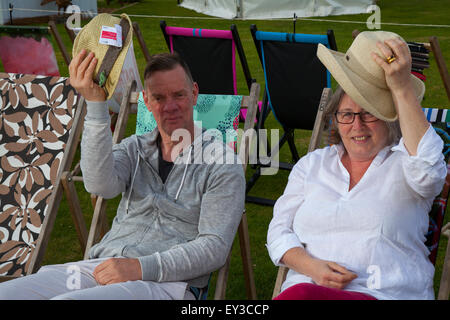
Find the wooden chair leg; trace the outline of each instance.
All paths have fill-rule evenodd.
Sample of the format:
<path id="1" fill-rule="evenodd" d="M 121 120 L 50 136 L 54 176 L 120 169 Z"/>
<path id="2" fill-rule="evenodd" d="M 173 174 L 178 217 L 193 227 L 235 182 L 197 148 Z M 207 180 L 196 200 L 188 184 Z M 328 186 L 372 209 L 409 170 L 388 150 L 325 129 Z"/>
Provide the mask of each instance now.
<path id="1" fill-rule="evenodd" d="M 134 34 L 138 40 L 139 44 L 141 48 L 146 62 L 149 62 L 151 56 L 149 51 L 147 47 L 140 29 L 138 24 L 137 22 L 133 22 L 133 28 Z"/>
<path id="2" fill-rule="evenodd" d="M 82 252 L 86 251 L 85 250 L 88 237 L 88 233 L 85 221 L 82 212 L 79 199 L 76 191 L 72 177 L 70 173 L 66 171 L 62 173 L 61 180 L 66 196 L 69 207 L 72 217 L 78 236 Z"/>
<path id="3" fill-rule="evenodd" d="M 3 282 L 9 281 L 15 279 L 19 278 L 17 277 L 19 276 L 0 276 L 0 283 Z"/>
<path id="4" fill-rule="evenodd" d="M 281 286 L 285 279 L 289 269 L 286 267 L 279 267 L 276 280 L 275 285 L 273 292 L 272 299 L 279 295 L 281 291 Z"/>
<path id="5" fill-rule="evenodd" d="M 95 196 L 97 195 L 91 194 L 91 203 L 93 208 L 95 208 L 97 199 L 99 197 Z"/>
<path id="6" fill-rule="evenodd" d="M 231 249 L 230 252 L 228 256 L 224 265 L 219 269 L 216 282 L 216 286 L 215 291 L 214 300 L 223 300 L 225 299 L 226 291 L 226 286 L 228 278 L 230 262 L 231 258 Z"/>
<path id="7" fill-rule="evenodd" d="M 440 75 L 449 100 L 450 102 L 450 76 L 439 44 L 437 37 L 433 36 L 430 39 L 430 43 L 431 49 L 433 52 Z"/>
<path id="8" fill-rule="evenodd" d="M 247 298 L 253 300 L 257 299 L 255 282 L 254 277 L 251 260 L 250 251 L 250 244 L 249 239 L 248 226 L 246 216 L 244 212 L 238 230 L 243 268 L 246 287 L 247 294 Z M 225 263 L 223 267 L 219 269 L 216 284 L 214 300 L 221 300 L 225 299 L 226 291 L 226 287 L 228 278 L 230 262 L 231 258 L 231 249 L 230 252 Z"/>
<path id="9" fill-rule="evenodd" d="M 446 250 L 442 272 L 440 283 L 440 285 L 438 295 L 438 300 L 447 300 L 449 299 L 450 289 L 450 237 L 449 237 Z"/>
<path id="10" fill-rule="evenodd" d="M 84 259 L 89 259 L 89 252 L 90 248 L 100 240 L 102 231 L 102 224 L 104 220 L 103 217 L 106 211 L 106 200 L 101 197 L 98 197 L 96 203 L 89 233 L 85 251 L 84 255 Z"/>
<path id="11" fill-rule="evenodd" d="M 252 263 L 251 261 L 250 246 L 248 227 L 247 219 L 245 212 L 242 216 L 240 224 L 238 229 L 239 235 L 241 254 L 242 261 L 247 293 L 247 298 L 251 300 L 256 300 L 257 298 L 255 282 Z"/>
<path id="12" fill-rule="evenodd" d="M 69 53 L 64 45 L 61 37 L 57 29 L 57 27 L 54 21 L 50 20 L 48 23 L 51 32 L 62 54 L 64 61 L 68 67 L 71 61 L 71 57 Z"/>

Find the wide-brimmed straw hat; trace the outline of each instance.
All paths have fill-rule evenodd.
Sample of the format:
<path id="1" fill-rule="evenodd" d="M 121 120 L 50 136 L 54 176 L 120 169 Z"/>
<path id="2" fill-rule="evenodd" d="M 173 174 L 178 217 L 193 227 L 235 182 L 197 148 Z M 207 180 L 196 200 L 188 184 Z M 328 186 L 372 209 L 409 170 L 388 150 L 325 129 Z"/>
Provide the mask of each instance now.
<path id="1" fill-rule="evenodd" d="M 119 18 L 106 13 L 102 13 L 93 18 L 90 22 L 83 27 L 75 39 L 73 47 L 73 56 L 75 57 L 83 48 L 89 52 L 93 52 L 98 60 L 94 75 L 94 79 L 98 84 L 104 88 L 107 94 L 107 99 L 111 98 L 117 85 L 127 52 L 132 40 L 133 32 L 131 20 L 126 14 L 121 14 Z M 122 48 L 100 43 L 99 42 L 103 26 L 111 27 L 115 27 L 116 24 L 122 26 Z"/>
<path id="2" fill-rule="evenodd" d="M 372 58 L 371 52 L 374 52 L 381 57 L 387 59 L 376 45 L 377 41 L 383 42 L 389 39 L 398 38 L 404 41 L 400 36 L 392 32 L 380 31 L 364 31 L 357 36 L 350 47 L 345 54 L 340 52 L 330 50 L 323 45 L 319 44 L 317 51 L 317 56 L 333 76 L 345 92 L 351 97 L 353 101 L 378 118 L 387 121 L 393 121 L 397 120 L 397 116 L 391 92 L 386 83 L 384 71 Z M 415 93 L 419 101 L 421 101 L 425 92 L 425 86 L 423 82 L 415 76 L 411 74 L 411 80 L 413 84 Z"/>

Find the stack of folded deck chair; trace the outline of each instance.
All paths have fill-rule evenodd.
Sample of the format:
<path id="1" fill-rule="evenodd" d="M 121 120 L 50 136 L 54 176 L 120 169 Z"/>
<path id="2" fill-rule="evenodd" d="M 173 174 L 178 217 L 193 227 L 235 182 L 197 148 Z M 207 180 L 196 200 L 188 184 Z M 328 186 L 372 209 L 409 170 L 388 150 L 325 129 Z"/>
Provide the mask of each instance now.
<path id="1" fill-rule="evenodd" d="M 430 67 L 429 60 L 429 49 L 426 45 L 422 43 L 412 42 L 408 42 L 408 45 L 411 52 L 412 60 L 412 68 L 411 72 L 420 79 L 425 82 L 426 81 L 426 77 L 423 72 L 425 69 Z"/>

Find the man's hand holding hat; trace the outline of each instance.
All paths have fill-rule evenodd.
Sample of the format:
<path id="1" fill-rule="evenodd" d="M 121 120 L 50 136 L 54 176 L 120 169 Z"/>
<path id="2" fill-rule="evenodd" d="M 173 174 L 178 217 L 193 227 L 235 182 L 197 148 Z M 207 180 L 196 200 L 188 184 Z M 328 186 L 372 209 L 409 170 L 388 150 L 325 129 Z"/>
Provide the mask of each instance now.
<path id="1" fill-rule="evenodd" d="M 72 51 L 73 58 L 79 57 L 73 66 L 80 66 L 81 75 L 76 70 L 77 79 L 81 80 L 85 72 L 89 72 L 93 77 L 94 82 L 101 86 L 105 92 L 107 101 L 113 96 L 115 89 L 118 84 L 120 76 L 125 60 L 128 51 L 131 46 L 133 32 L 131 20 L 126 14 L 121 14 L 119 18 L 105 13 L 98 15 L 82 28 L 75 39 Z M 96 57 L 95 64 L 95 69 L 91 72 L 91 60 Z M 90 62 L 84 65 L 83 59 L 88 59 Z M 93 52 L 94 56 L 85 55 L 89 52 Z M 98 92 L 96 87 L 92 85 L 91 89 Z M 84 83 L 82 88 L 88 89 Z M 81 91 L 80 93 L 88 100 L 89 100 Z M 93 98 L 100 98 L 95 96 Z M 84 53 L 80 56 L 83 51 Z"/>
<path id="2" fill-rule="evenodd" d="M 69 66 L 70 79 L 70 83 L 86 100 L 91 101 L 106 101 L 106 94 L 104 90 L 97 84 L 93 80 L 93 76 L 95 68 L 99 60 L 94 57 L 94 52 L 87 53 L 87 51 L 83 49 L 73 58 Z"/>

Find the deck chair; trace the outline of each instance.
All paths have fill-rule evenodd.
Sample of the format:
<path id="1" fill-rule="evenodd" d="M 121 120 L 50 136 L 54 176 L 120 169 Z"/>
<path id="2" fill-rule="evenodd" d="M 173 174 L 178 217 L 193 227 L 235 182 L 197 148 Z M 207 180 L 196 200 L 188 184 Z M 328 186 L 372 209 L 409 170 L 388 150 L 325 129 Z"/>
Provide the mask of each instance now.
<path id="1" fill-rule="evenodd" d="M 217 127 L 220 131 L 224 130 L 220 126 L 224 127 L 237 129 L 239 109 L 243 107 L 247 108 L 248 114 L 253 117 L 256 116 L 257 102 L 259 94 L 259 85 L 253 82 L 249 96 L 233 96 L 227 101 L 232 102 L 228 107 L 225 120 L 215 121 Z M 248 299 L 256 299 L 256 291 L 250 254 L 250 248 L 247 219 L 244 211 L 238 230 L 247 293 Z M 95 207 L 87 242 L 84 259 L 88 259 L 88 252 L 91 247 L 100 240 L 102 236 L 106 233 L 108 223 L 105 212 L 106 206 L 106 201 L 103 197 L 98 197 L 95 203 Z M 135 92 L 136 83 L 133 81 L 129 85 L 123 98 L 121 108 L 113 138 L 113 143 L 118 143 L 123 139 L 129 115 L 134 110 L 131 106 L 139 103 L 139 92 Z M 141 134 L 155 127 L 156 124 L 147 110 L 142 106 L 137 108 L 137 123 L 136 130 L 137 134 Z M 225 299 L 226 285 L 228 274 L 231 252 L 225 264 L 218 272 L 215 294 L 215 299 Z M 198 101 L 204 101 L 206 109 L 213 108 L 209 113 L 211 115 L 213 111 L 222 115 L 225 113 L 219 110 L 217 105 L 214 105 L 214 101 L 223 100 L 224 95 L 199 95 Z M 245 159 L 244 164 L 244 170 L 246 167 L 248 156 L 248 150 L 250 142 L 244 142 L 244 150 L 239 150 L 242 159 Z M 204 113 L 197 110 L 197 119 L 206 120 L 203 125 L 213 125 L 214 121 L 203 118 Z M 253 124 L 248 117 L 244 126 L 244 130 L 253 129 Z M 206 298 L 205 291 L 201 297 Z M 145 120 L 139 121 L 140 117 Z M 231 111 L 235 112 L 233 117 Z"/>
<path id="2" fill-rule="evenodd" d="M 430 67 L 428 56 L 431 51 L 434 56 L 442 82 L 448 98 L 450 102 L 450 78 L 442 52 L 440 48 L 439 42 L 437 36 L 431 36 L 428 42 L 423 43 L 411 42 L 408 43 L 411 51 L 412 59 L 412 73 L 421 78 L 423 77 L 423 69 Z M 421 50 L 422 46 L 426 51 Z M 422 80 L 426 81 L 426 78 Z"/>
<path id="3" fill-rule="evenodd" d="M 71 166 L 81 132 L 84 108 L 84 99 L 79 99 L 66 78 L 31 75 L 0 73 L 0 124 L 0 136 L 1 140 L 0 159 L 0 281 L 4 281 L 36 272 L 41 265 L 63 193 L 60 174 Z M 80 231 L 87 236 L 87 229 L 82 218 L 78 217 Z"/>
<path id="4" fill-rule="evenodd" d="M 430 251 L 429 259 L 435 265 L 438 252 L 439 241 L 442 233 L 450 239 L 450 233 L 443 232 L 450 227 L 450 222 L 445 227 L 443 224 L 450 193 L 450 114 L 449 109 L 422 108 L 428 120 L 433 126 L 436 131 L 444 141 L 444 147 L 443 152 L 447 166 L 447 175 L 445 183 L 441 193 L 435 199 L 433 203 L 432 208 L 429 214 L 429 229 L 426 238 L 426 244 Z M 448 300 L 450 292 L 450 241 L 448 241 L 440 283 L 438 295 L 438 300 Z"/>
<path id="5" fill-rule="evenodd" d="M 329 73 L 317 57 L 316 53 L 318 44 L 321 43 L 330 49 L 337 50 L 333 31 L 329 30 L 326 35 L 298 34 L 268 32 L 258 31 L 256 25 L 251 25 L 251 32 L 264 72 L 266 86 L 262 104 L 263 108 L 258 119 L 258 130 L 263 129 L 265 120 L 271 110 L 282 128 L 283 134 L 278 143 L 267 156 L 272 158 L 287 141 L 292 155 L 293 162 L 297 162 L 299 157 L 294 140 L 294 129 L 301 129 L 312 130 L 314 123 L 322 91 L 326 87 L 331 87 L 331 78 Z M 273 166 L 271 159 L 262 161 L 260 157 L 262 151 L 258 151 L 258 163 L 254 166 L 255 172 L 247 183 L 247 201 L 259 204 L 273 206 L 276 201 L 248 195 L 250 191 L 261 175 L 261 168 Z M 291 170 L 294 163 L 279 162 L 279 169 Z"/>
<path id="6" fill-rule="evenodd" d="M 165 21 L 161 21 L 160 26 L 170 52 L 177 51 L 190 68 L 193 78 L 199 85 L 201 94 L 220 94 L 237 95 L 236 51 L 238 53 L 248 89 L 250 92 L 251 85 L 254 80 L 251 76 L 246 57 L 239 35 L 236 25 L 232 24 L 230 30 L 198 29 L 167 26 Z M 241 119 L 245 120 L 246 114 L 246 109 L 243 109 L 240 114 Z"/>
<path id="7" fill-rule="evenodd" d="M 450 193 L 450 125 L 450 113 L 447 109 L 426 108 L 422 108 L 428 120 L 433 126 L 444 142 L 443 154 L 447 163 L 447 174 L 446 181 L 440 194 L 435 199 L 431 210 L 429 213 L 429 228 L 426 237 L 425 243 L 430 252 L 429 257 L 430 261 L 435 265 L 440 237 L 444 231 L 443 224 L 445 214 Z M 331 96 L 331 89 L 324 89 L 317 116 L 308 152 L 315 150 L 320 144 L 320 139 L 323 135 L 323 129 L 324 125 L 322 117 L 325 108 Z M 450 289 L 450 242 L 449 242 L 444 260 L 443 271 L 441 277 L 438 299 L 448 300 Z M 272 298 L 275 298 L 280 292 L 282 284 L 286 277 L 288 271 L 288 267 L 279 267 Z"/>
<path id="8" fill-rule="evenodd" d="M 0 26 L 0 57 L 5 72 L 11 73 L 30 74 L 36 74 L 50 76 L 60 76 L 59 70 L 54 49 L 50 41 L 51 35 L 55 36 L 51 27 L 27 26 Z M 67 53 L 59 37 L 55 39 L 63 55 L 64 59 L 68 65 L 71 59 L 67 60 Z"/>

